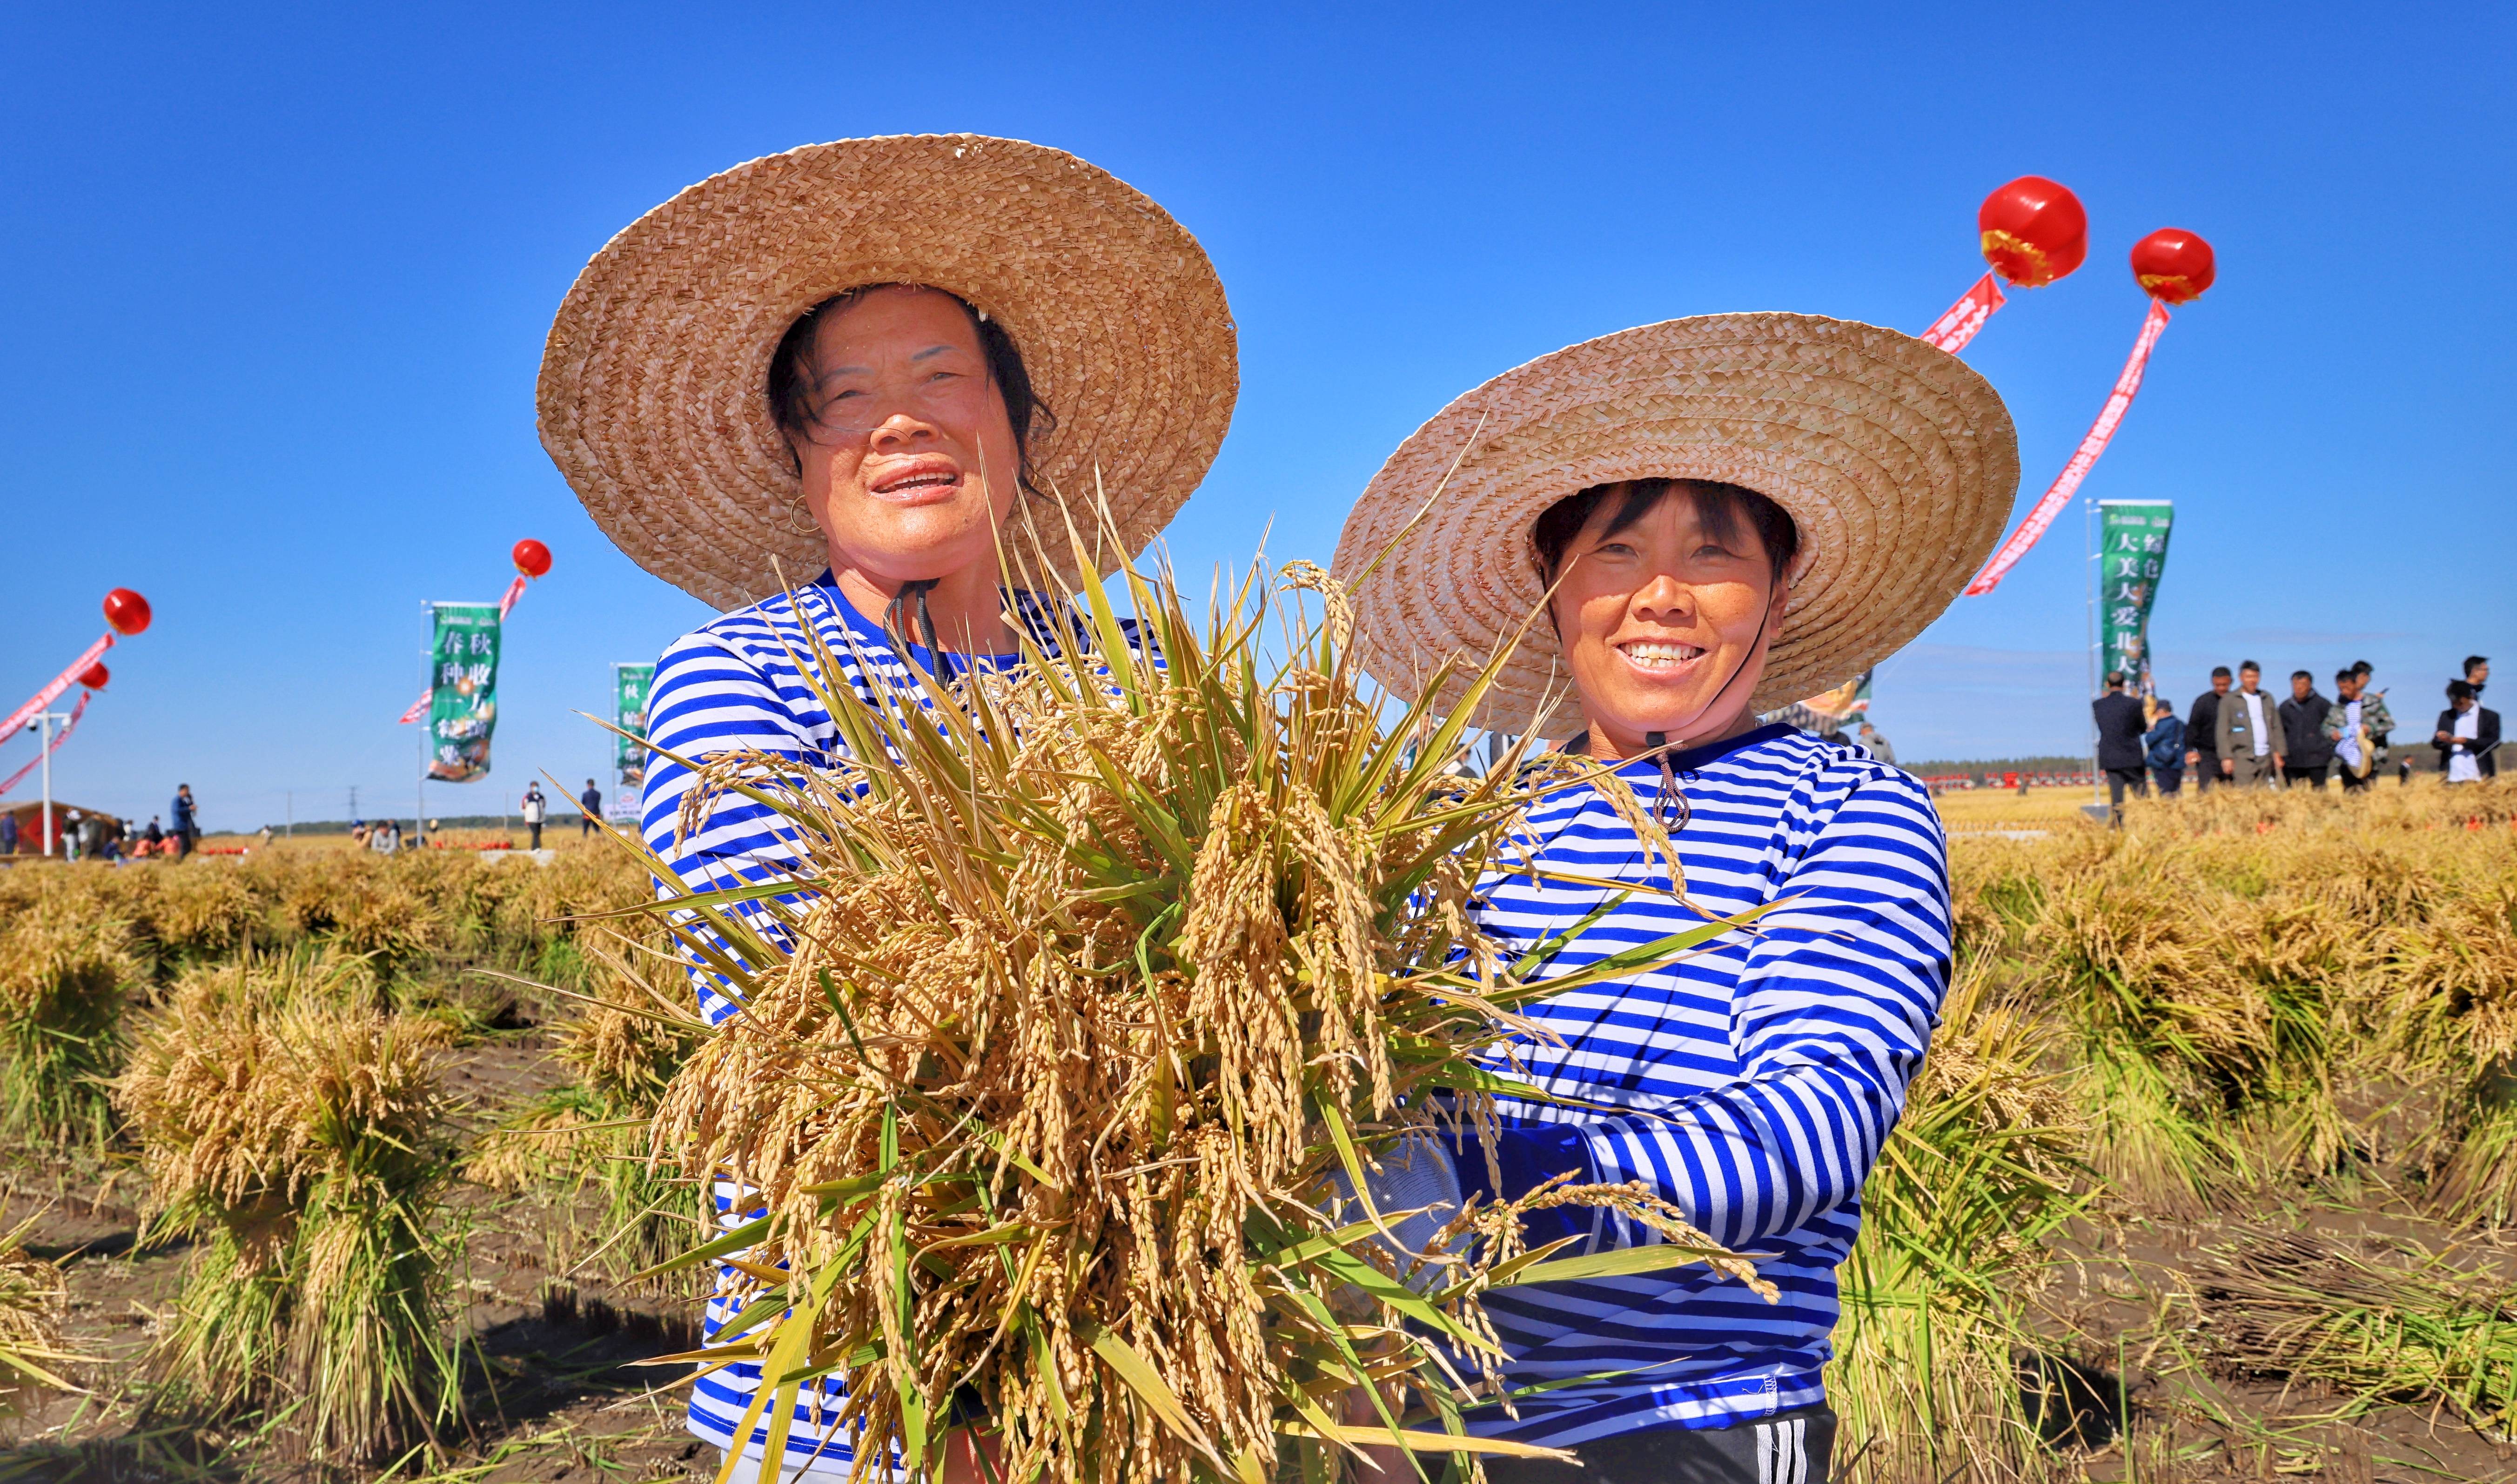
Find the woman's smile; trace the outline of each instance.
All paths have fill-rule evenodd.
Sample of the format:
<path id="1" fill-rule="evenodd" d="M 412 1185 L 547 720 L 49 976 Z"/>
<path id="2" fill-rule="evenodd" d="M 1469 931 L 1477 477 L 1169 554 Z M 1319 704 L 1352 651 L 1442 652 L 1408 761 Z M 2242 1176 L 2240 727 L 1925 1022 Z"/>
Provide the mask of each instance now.
<path id="1" fill-rule="evenodd" d="M 869 497 L 898 506 L 917 506 L 946 503 L 959 496 L 964 484 L 960 465 L 947 454 L 930 453 L 903 458 L 869 458 L 864 465 L 864 487 Z"/>
<path id="2" fill-rule="evenodd" d="M 1637 638 L 1618 642 L 1614 647 L 1634 668 L 1656 682 L 1685 679 L 1708 651 L 1701 647 L 1666 639 Z"/>

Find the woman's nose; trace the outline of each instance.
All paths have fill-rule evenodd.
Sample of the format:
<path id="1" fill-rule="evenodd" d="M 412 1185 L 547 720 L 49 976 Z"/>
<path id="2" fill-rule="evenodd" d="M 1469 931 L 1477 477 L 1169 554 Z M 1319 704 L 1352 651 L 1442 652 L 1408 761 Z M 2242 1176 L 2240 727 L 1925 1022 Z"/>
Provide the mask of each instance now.
<path id="1" fill-rule="evenodd" d="M 934 436 L 935 431 L 931 425 L 905 411 L 891 413 L 875 426 L 869 440 L 875 450 L 891 450 Z"/>
<path id="2" fill-rule="evenodd" d="M 1680 582 L 1671 573 L 1659 572 L 1636 592 L 1630 602 L 1630 608 L 1638 615 L 1683 619 L 1691 618 L 1695 606 L 1692 588 Z"/>

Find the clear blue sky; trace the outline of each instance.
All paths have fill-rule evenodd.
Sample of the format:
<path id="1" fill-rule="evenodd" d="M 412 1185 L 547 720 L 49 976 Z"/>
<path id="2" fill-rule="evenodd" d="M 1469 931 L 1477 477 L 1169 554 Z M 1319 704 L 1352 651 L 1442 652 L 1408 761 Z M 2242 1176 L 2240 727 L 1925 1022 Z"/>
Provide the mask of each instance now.
<path id="1" fill-rule="evenodd" d="M 1240 326 L 1244 392 L 1220 463 L 1171 532 L 1184 569 L 1247 556 L 1272 518 L 1275 554 L 1328 556 L 1349 500 L 1394 445 L 1458 391 L 1570 341 L 1678 315 L 1788 308 L 1919 329 L 1978 274 L 1972 212 L 1986 189 L 2027 171 L 2071 184 L 2093 218 L 2090 265 L 2056 288 L 2017 296 L 1969 351 L 2017 415 L 2031 500 L 2086 430 L 2142 314 L 2123 254 L 2154 226 L 2192 227 L 2219 249 L 2220 285 L 2169 326 L 2136 408 L 2086 492 L 2177 500 L 2180 522 L 2153 630 L 2168 690 L 2190 696 L 2211 662 L 2255 657 L 2279 674 L 2369 657 L 2415 717 L 2468 650 L 2517 657 L 2509 249 L 2517 233 L 2517 26 L 2506 7 L 2046 9 L 2016 24 L 1977 7 L 1295 7 L 992 8 L 470 7 L 18 7 L 0 26 L 0 494 L 13 555 L 0 585 L 0 706 L 13 704 L 97 634 L 102 591 L 125 583 L 154 601 L 157 626 L 113 652 L 114 683 L 59 761 L 62 795 L 145 817 L 190 781 L 217 828 L 341 813 L 353 783 L 365 812 L 410 808 L 416 730 L 392 724 L 420 682 L 421 599 L 495 597 L 515 538 L 544 538 L 558 562 L 510 621 L 493 777 L 431 790 L 432 813 L 491 812 L 545 768 L 574 783 L 602 768 L 609 661 L 648 658 L 707 613 L 619 556 L 588 521 L 534 441 L 531 391 L 548 318 L 584 259 L 638 214 L 709 172 L 796 144 L 875 133 L 970 130 L 1052 143 L 1099 163 L 1166 204 L 1213 253 Z M 1966 599 L 1881 672 L 1876 714 L 1906 757 L 2072 750 L 2085 735 L 2083 568 L 2076 512 L 1990 599 Z"/>

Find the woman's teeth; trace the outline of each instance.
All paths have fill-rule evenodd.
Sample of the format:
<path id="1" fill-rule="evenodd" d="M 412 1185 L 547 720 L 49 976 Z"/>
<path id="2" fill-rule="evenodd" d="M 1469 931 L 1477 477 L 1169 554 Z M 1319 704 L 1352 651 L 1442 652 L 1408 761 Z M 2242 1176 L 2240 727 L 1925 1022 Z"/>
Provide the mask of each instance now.
<path id="1" fill-rule="evenodd" d="M 1631 642 L 1617 647 L 1631 661 L 1643 668 L 1672 668 L 1700 657 L 1705 652 L 1700 648 L 1677 644 L 1654 642 Z"/>
<path id="2" fill-rule="evenodd" d="M 883 485 L 879 492 L 890 492 L 905 489 L 954 484 L 958 482 L 958 475 L 938 472 L 915 475 L 905 479 Z"/>

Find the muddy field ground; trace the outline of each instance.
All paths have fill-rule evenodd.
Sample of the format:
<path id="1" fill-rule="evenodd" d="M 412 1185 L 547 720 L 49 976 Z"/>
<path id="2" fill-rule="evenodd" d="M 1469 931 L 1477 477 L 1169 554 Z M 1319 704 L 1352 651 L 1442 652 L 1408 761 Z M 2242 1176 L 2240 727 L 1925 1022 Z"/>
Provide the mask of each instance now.
<path id="1" fill-rule="evenodd" d="M 2251 1107 L 2248 1139 L 2278 1141 L 2280 1119 L 2329 1117 L 2360 1141 L 2308 1175 L 2222 1172 L 2197 1199 L 2121 1199 L 2090 1189 L 2031 1256 L 2002 1269 L 2020 1323 L 2007 1344 L 2019 1407 L 2010 1423 L 1949 1418 L 1947 1456 L 1927 1469 L 1885 1472 L 1858 1436 L 1838 1456 L 1839 1478 L 2108 1480 L 2517 1480 L 2517 1452 L 2503 1431 L 2517 1388 L 2517 1234 L 2500 1224 L 2505 1208 L 2448 1210 L 2421 1171 L 2442 1167 L 2421 1124 L 2451 1118 L 2432 1084 L 2389 1086 L 2389 1072 L 2333 1053 L 2322 1093 Z M 151 1234 L 147 1183 L 128 1142 L 69 1154 L 21 1143 L 0 1169 L 0 1231 L 21 1224 L 28 1252 L 59 1264 L 67 1282 L 64 1331 L 81 1391 L 20 1390 L 0 1427 L 0 1480 L 653 1480 L 714 1477 L 716 1455 L 682 1432 L 675 1371 L 633 1364 L 694 1345 L 698 1299 L 686 1281 L 621 1286 L 596 1192 L 554 1181 L 511 1195 L 459 1184 L 443 1219 L 459 1228 L 468 1420 L 430 1447 L 361 1468 L 310 1463 L 289 1444 L 287 1412 L 206 1419 L 166 1407 L 151 1383 L 147 1355 L 164 1333 L 193 1249 Z M 444 1067 L 468 1140 L 575 1075 L 560 1053 L 574 1003 L 494 978 L 518 967 L 448 951 L 408 972 L 464 1014 Z M 2480 1362 L 2482 1374 L 2387 1396 L 2333 1384 L 2282 1360 L 2280 1327 L 2319 1323 L 2362 1273 L 2398 1285 L 2436 1279 L 2453 1302 L 2397 1320 L 2460 1326 L 2441 1347 Z M 1955 799 L 1947 805 L 1962 891 L 1999 899 L 2001 878 L 2102 869 L 2108 845 L 2068 797 Z M 2025 1423 L 2043 1435 L 2026 1464 L 1995 1465 L 1975 1447 L 1988 1427 Z M 2507 871 L 2506 814 L 2470 826 L 2490 870 Z M 2069 1079 L 2072 1053 L 2055 1044 L 2044 1076 Z M 230 870 L 219 859 L 144 869 Z M 295 852 L 338 850 L 337 842 L 297 842 Z"/>

